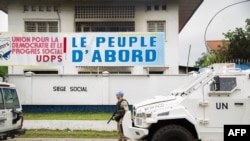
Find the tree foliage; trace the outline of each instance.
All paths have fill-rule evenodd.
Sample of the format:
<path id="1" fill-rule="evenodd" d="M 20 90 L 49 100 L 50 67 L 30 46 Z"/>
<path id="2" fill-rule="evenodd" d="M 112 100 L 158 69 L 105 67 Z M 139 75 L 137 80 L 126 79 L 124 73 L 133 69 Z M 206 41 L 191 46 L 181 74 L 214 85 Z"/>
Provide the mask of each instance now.
<path id="1" fill-rule="evenodd" d="M 228 55 L 229 59 L 239 59 L 250 60 L 250 19 L 247 19 L 246 22 L 245 30 L 241 28 L 236 28 L 235 31 L 229 31 L 226 33 L 224 33 L 224 36 L 228 39 L 230 43 L 228 47 Z"/>
<path id="2" fill-rule="evenodd" d="M 196 62 L 196 66 L 199 67 L 204 67 L 210 65 L 214 63 L 233 62 L 240 61 L 249 62 L 250 60 L 250 19 L 246 19 L 246 24 L 245 29 L 241 28 L 237 28 L 233 31 L 229 30 L 229 31 L 225 33 L 221 33 L 224 35 L 225 39 L 223 42 L 222 46 L 218 46 L 218 49 L 216 50 L 210 50 L 206 53 L 202 53 L 202 57 L 199 58 Z"/>
<path id="3" fill-rule="evenodd" d="M 4 80 L 5 78 L 6 77 L 8 73 L 8 69 L 7 66 L 0 66 L 0 78 L 2 77 Z M 0 80 L 0 81 L 1 81 L 2 80 Z"/>

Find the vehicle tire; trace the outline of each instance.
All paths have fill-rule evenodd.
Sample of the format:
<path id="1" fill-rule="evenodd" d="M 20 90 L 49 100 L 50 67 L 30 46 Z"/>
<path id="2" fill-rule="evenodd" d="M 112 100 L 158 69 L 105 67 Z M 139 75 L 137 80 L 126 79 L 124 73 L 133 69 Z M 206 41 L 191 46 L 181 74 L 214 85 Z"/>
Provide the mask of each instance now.
<path id="1" fill-rule="evenodd" d="M 193 141 L 194 139 L 193 135 L 185 128 L 179 125 L 168 125 L 166 126 L 165 126 L 156 131 L 154 135 L 153 136 L 151 141 Z"/>

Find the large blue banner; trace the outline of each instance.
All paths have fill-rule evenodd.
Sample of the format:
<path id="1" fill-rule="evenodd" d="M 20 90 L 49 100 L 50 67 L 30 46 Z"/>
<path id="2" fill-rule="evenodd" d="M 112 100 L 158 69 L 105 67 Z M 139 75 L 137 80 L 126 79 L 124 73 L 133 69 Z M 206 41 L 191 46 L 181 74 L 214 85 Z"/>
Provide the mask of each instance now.
<path id="1" fill-rule="evenodd" d="M 66 65 L 83 66 L 153 66 L 164 66 L 164 56 L 165 40 L 164 33 L 157 32 L 153 33 L 151 32 L 139 33 L 135 32 L 131 33 L 124 32 L 126 33 L 70 33 L 66 34 L 62 33 L 36 33 L 32 34 L 28 33 L 18 34 L 12 34 L 6 33 L 0 35 L 0 65 L 61 65 L 68 66 Z"/>

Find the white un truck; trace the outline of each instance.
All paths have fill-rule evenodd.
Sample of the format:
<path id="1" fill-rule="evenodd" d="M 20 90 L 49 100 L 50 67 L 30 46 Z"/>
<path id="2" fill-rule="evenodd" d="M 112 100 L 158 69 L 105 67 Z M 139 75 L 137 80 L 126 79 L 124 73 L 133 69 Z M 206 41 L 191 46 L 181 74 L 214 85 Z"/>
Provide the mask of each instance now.
<path id="1" fill-rule="evenodd" d="M 206 69 L 196 75 L 192 76 L 188 82 L 177 89 L 170 92 L 169 96 L 158 96 L 133 105 L 133 110 L 126 113 L 123 120 L 123 131 L 126 137 L 135 140 L 160 141 L 224 141 L 224 128 L 228 125 L 250 125 L 250 71 L 236 69 L 234 64 L 216 64 L 211 67 Z"/>
<path id="2" fill-rule="evenodd" d="M 25 129 L 22 129 L 23 122 L 22 109 L 18 95 L 16 88 L 13 84 L 2 82 L 0 82 L 0 140 L 5 140 L 9 138 L 13 138 L 19 135 L 24 134 L 25 134 Z"/>

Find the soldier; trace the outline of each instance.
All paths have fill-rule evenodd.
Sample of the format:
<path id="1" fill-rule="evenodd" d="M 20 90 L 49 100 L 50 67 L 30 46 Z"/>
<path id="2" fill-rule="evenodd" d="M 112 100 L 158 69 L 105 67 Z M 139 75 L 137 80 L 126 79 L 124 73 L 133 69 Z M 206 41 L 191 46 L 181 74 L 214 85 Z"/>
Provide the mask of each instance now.
<path id="1" fill-rule="evenodd" d="M 114 118 L 116 120 L 117 124 L 118 140 L 119 141 L 127 141 L 127 140 L 123 133 L 122 126 L 122 120 L 125 113 L 126 112 L 129 110 L 128 104 L 127 100 L 123 99 L 124 93 L 120 91 L 116 93 L 116 96 L 118 101 L 116 105 L 116 112 Z"/>

